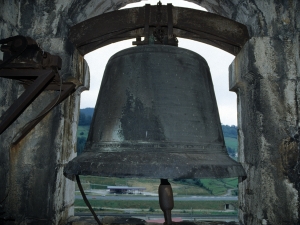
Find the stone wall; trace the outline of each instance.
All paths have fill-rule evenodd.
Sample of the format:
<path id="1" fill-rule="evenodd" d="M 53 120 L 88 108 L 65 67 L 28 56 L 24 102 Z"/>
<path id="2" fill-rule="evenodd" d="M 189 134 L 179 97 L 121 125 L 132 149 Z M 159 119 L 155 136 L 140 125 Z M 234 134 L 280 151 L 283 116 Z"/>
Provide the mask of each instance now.
<path id="1" fill-rule="evenodd" d="M 0 176 L 0 200 L 6 217 L 10 218 L 18 224 L 65 224 L 69 216 L 73 214 L 73 208 L 75 185 L 63 176 L 63 166 L 71 159 L 76 156 L 76 135 L 79 107 L 80 93 L 76 92 L 61 104 L 53 109 L 21 142 L 16 145 L 11 144 L 14 137 L 26 123 L 34 119 L 51 100 L 57 97 L 58 92 L 48 91 L 41 94 L 12 125 L 0 137 L 0 161 L 1 167 Z M 24 1 L 3 1 L 0 4 L 1 15 L 0 22 L 0 38 L 5 38 L 19 34 L 32 37 L 40 44 L 41 48 L 55 55 L 59 55 L 63 60 L 63 67 L 60 74 L 64 81 L 72 81 L 80 85 L 86 86 L 85 82 L 89 75 L 87 65 L 82 57 L 76 51 L 67 39 L 67 35 L 69 26 L 62 12 L 65 3 L 55 5 L 50 1 L 43 3 L 35 3 L 29 4 Z M 24 90 L 17 82 L 6 79 L 0 79 L 0 114 L 2 114 Z"/>
<path id="2" fill-rule="evenodd" d="M 298 142 L 299 114 L 298 104 L 299 88 L 298 81 L 300 73 L 299 56 L 300 4 L 299 0 L 193 0 L 198 4 L 213 12 L 232 19 L 247 25 L 251 38 L 233 62 L 230 70 L 231 90 L 236 92 L 238 96 L 239 157 L 247 172 L 248 178 L 240 184 L 240 220 L 242 224 L 252 225 L 265 224 L 300 224 L 299 216 L 299 179 L 298 172 L 299 146 Z M 16 220 L 16 224 L 65 224 L 67 219 L 72 214 L 74 183 L 65 179 L 62 174 L 63 165 L 76 155 L 76 133 L 79 105 L 79 92 L 75 93 L 49 113 L 24 140 L 15 146 L 11 146 L 12 138 L 25 124 L 36 116 L 42 108 L 56 93 L 48 92 L 42 94 L 21 116 L 13 125 L 0 136 L 0 180 L 5 182 L 0 182 L 0 203 L 8 215 Z M 87 86 L 88 76 L 88 68 L 83 59 L 68 40 L 68 29 L 73 25 L 94 16 L 117 9 L 132 1 L 112 0 L 101 1 L 95 0 L 80 0 L 10 1 L 0 0 L 0 39 L 19 34 L 31 37 L 38 41 L 43 49 L 59 56 L 63 59 L 63 67 L 60 73 L 64 80 L 72 80 L 83 86 Z M 0 116 L 23 91 L 22 87 L 12 80 L 0 79 Z"/>
<path id="3" fill-rule="evenodd" d="M 299 159 L 298 144 L 298 111 L 297 104 L 299 93 L 297 78 L 298 71 L 296 65 L 299 61 L 294 60 L 288 74 L 281 71 L 281 68 L 286 66 L 286 62 L 291 62 L 291 58 L 297 58 L 299 53 L 298 36 L 288 43 L 266 37 L 260 37 L 251 39 L 235 59 L 230 69 L 230 89 L 238 93 L 238 112 L 240 156 L 240 161 L 244 164 L 248 178 L 240 184 L 240 218 L 244 224 L 263 224 L 263 220 L 269 224 L 299 224 L 299 211 L 298 202 L 299 188 L 298 163 Z M 286 56 L 275 54 L 274 46 L 278 46 L 294 43 L 294 48 L 289 48 L 289 52 Z M 282 61 L 282 57 L 290 58 Z"/>
<path id="4" fill-rule="evenodd" d="M 300 62 L 299 57 L 300 51 L 299 47 L 300 21 L 300 2 L 296 0 L 286 1 L 277 1 L 273 0 L 263 1 L 257 0 L 235 1 L 222 1 L 217 0 L 213 1 L 199 1 L 199 3 L 209 11 L 217 13 L 247 25 L 251 38 L 238 55 L 230 67 L 230 90 L 236 92 L 238 97 L 239 155 L 239 159 L 246 170 L 248 178 L 239 184 L 239 217 L 242 224 L 252 225 L 261 224 L 275 225 L 280 224 L 300 224 L 299 193 L 300 189 L 299 168 L 299 90 Z"/>
<path id="5" fill-rule="evenodd" d="M 249 1 L 247 5 L 243 3 L 238 6 L 236 11 L 230 14 L 239 21 L 247 25 L 252 37 L 235 59 L 230 68 L 230 89 L 238 94 L 239 157 L 246 170 L 248 178 L 240 184 L 239 191 L 240 208 L 239 217 L 242 224 L 300 224 L 299 215 L 299 193 L 300 189 L 299 170 L 299 144 L 298 140 L 299 122 L 299 110 L 298 106 L 299 88 L 298 82 L 300 73 L 299 48 L 299 1 Z"/>

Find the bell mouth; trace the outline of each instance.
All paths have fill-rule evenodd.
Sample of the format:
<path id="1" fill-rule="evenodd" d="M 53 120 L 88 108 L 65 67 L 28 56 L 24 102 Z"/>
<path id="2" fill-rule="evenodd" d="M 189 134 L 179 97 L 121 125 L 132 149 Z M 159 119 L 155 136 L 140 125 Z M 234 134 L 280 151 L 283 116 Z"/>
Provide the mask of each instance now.
<path id="1" fill-rule="evenodd" d="M 224 154 L 214 154 L 208 153 L 204 154 L 194 153 L 146 152 L 135 151 L 129 152 L 85 152 L 68 163 L 64 170 L 64 175 L 68 178 L 74 180 L 74 175 L 87 175 L 107 177 L 132 178 L 138 178 L 142 177 L 160 179 L 181 179 L 204 178 L 218 178 L 241 177 L 247 176 L 241 164 L 232 159 L 228 156 Z"/>

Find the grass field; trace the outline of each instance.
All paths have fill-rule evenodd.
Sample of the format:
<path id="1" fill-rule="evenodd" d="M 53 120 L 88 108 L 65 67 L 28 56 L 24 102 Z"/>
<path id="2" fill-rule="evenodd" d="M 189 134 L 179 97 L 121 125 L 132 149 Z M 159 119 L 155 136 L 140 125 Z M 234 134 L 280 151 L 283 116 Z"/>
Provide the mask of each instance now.
<path id="1" fill-rule="evenodd" d="M 238 142 L 236 138 L 226 137 L 224 137 L 226 146 L 231 148 L 237 150 L 238 144 Z"/>
<path id="2" fill-rule="evenodd" d="M 133 178 L 116 178 L 89 176 L 80 176 L 81 181 L 83 184 L 84 189 L 88 189 L 92 188 L 99 189 L 106 189 L 106 186 L 122 186 L 141 187 L 145 187 L 147 192 L 157 193 L 158 187 L 160 183 L 160 179 L 155 179 Z M 210 192 L 205 189 L 194 185 L 184 184 L 177 182 L 170 181 L 172 186 L 174 196 L 175 195 L 211 195 Z M 75 190 L 78 190 L 77 186 Z"/>
<path id="3" fill-rule="evenodd" d="M 170 181 L 173 191 L 174 195 L 221 195 L 226 194 L 228 189 L 237 189 L 238 182 L 237 178 L 227 178 L 225 179 L 202 179 L 200 180 L 204 187 L 200 187 L 187 180 L 186 179 L 184 183 L 179 181 Z M 131 179 L 127 178 L 104 177 L 89 176 L 80 176 L 81 181 L 86 189 L 94 188 L 95 189 L 106 189 L 106 186 L 121 186 L 142 187 L 146 187 L 146 192 L 150 192 L 157 193 L 158 187 L 160 183 L 159 179 L 132 178 Z"/>
<path id="4" fill-rule="evenodd" d="M 77 135 L 77 137 L 82 137 L 87 138 L 90 126 L 78 126 Z"/>
<path id="5" fill-rule="evenodd" d="M 212 195 L 222 195 L 226 193 L 228 189 L 237 189 L 238 181 L 238 179 L 236 178 L 227 178 L 223 179 L 201 179 L 201 181 L 205 187 L 209 190 L 210 190 Z"/>
<path id="6" fill-rule="evenodd" d="M 97 208 L 123 209 L 138 209 L 147 211 L 148 210 L 152 208 L 153 209 L 157 212 L 161 212 L 160 208 L 159 203 L 158 201 L 118 201 L 98 200 L 89 200 L 90 203 L 92 207 Z M 191 208 L 194 210 L 199 210 L 203 209 L 208 210 L 224 210 L 225 203 L 226 204 L 230 204 L 234 206 L 236 209 L 238 206 L 238 202 L 236 201 L 201 201 L 197 202 L 191 201 L 175 201 L 174 204 L 174 210 L 190 210 Z M 75 202 L 75 206 L 78 207 L 87 207 L 82 199 L 76 199 Z"/>

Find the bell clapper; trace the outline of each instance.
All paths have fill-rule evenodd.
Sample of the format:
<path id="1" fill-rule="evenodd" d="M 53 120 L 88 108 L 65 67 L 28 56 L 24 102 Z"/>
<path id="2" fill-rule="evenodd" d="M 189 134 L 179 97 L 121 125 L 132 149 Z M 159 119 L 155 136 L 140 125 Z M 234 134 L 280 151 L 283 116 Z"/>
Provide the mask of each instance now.
<path id="1" fill-rule="evenodd" d="M 159 197 L 159 201 L 160 207 L 164 214 L 165 222 L 165 224 L 169 225 L 172 224 L 171 211 L 172 210 L 174 206 L 173 193 L 172 188 L 170 184 L 167 179 L 161 179 L 161 182 L 158 191 Z"/>

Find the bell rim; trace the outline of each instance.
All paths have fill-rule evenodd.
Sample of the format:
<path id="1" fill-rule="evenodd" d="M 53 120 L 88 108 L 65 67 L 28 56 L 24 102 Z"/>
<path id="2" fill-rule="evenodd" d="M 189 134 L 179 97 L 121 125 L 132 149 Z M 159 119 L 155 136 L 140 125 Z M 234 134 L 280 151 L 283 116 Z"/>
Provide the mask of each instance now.
<path id="1" fill-rule="evenodd" d="M 240 163 L 234 160 L 225 154 L 206 154 L 176 153 L 170 153 L 162 152 L 158 153 L 124 152 L 84 152 L 66 165 L 64 169 L 64 175 L 70 179 L 74 179 L 74 175 L 87 175 L 105 177 L 134 178 L 138 178 L 173 179 L 213 178 L 245 177 L 246 175 L 245 171 Z M 151 157 L 155 159 L 154 161 L 150 161 Z"/>

